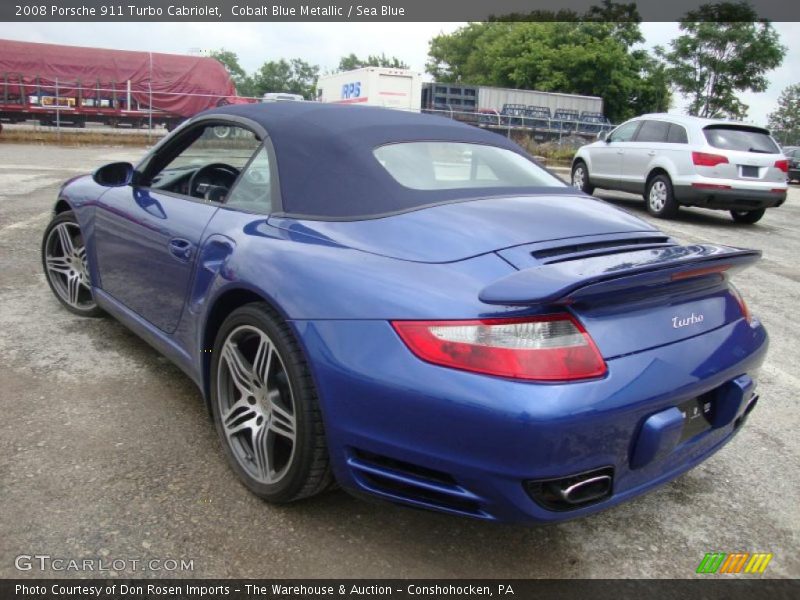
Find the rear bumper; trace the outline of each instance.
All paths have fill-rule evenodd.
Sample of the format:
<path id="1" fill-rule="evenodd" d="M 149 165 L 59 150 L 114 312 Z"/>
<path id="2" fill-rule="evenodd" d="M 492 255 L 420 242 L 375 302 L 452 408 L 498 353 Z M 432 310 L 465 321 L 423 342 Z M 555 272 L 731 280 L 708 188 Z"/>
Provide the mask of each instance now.
<path id="1" fill-rule="evenodd" d="M 648 419 L 693 398 L 727 386 L 758 370 L 767 350 L 767 334 L 760 325 L 751 326 L 740 320 L 702 335 L 643 352 L 608 360 L 609 373 L 602 379 L 568 384 L 537 384 L 484 376 L 434 366 L 418 360 L 405 348 L 388 323 L 376 321 L 293 322 L 310 360 L 319 393 L 334 472 L 344 489 L 399 503 L 485 519 L 515 522 L 554 522 L 586 515 L 619 503 L 677 477 L 719 450 L 740 428 L 744 411 L 753 391 L 750 387 L 725 423 L 678 444 L 645 441 L 647 461 L 636 455 Z M 562 478 L 599 469 L 613 469 L 613 492 L 598 502 L 566 511 L 551 510 L 534 501 L 526 486 L 532 481 Z"/>
<path id="2" fill-rule="evenodd" d="M 780 192 L 773 192 L 768 189 L 762 190 L 738 188 L 724 189 L 704 188 L 694 187 L 690 185 L 676 185 L 674 191 L 676 200 L 682 205 L 729 210 L 754 210 L 781 206 L 785 202 L 787 195 L 787 189 Z M 776 190 L 782 186 L 775 185 Z"/>

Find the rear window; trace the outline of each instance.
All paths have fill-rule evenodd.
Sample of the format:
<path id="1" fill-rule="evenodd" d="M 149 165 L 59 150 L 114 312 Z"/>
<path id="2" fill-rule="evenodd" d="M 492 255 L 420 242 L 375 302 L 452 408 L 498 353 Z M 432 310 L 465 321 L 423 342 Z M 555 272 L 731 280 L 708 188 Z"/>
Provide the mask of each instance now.
<path id="1" fill-rule="evenodd" d="M 565 187 L 564 183 L 518 153 L 499 147 L 470 143 L 429 141 L 396 143 L 375 148 L 374 154 L 378 161 L 399 184 L 414 190 L 433 190 L 517 187 Z"/>
<path id="2" fill-rule="evenodd" d="M 770 137 L 767 131 L 755 128 L 736 126 L 721 125 L 719 126 L 709 126 L 704 129 L 705 137 L 710 145 L 720 149 L 747 152 L 775 154 L 780 154 L 780 150 L 776 144 Z"/>

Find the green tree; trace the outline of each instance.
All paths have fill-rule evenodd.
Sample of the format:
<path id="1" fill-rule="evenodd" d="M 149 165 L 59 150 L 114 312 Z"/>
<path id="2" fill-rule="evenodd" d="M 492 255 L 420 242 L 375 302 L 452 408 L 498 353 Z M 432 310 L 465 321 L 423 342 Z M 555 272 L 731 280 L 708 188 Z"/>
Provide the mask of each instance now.
<path id="1" fill-rule="evenodd" d="M 260 96 L 268 92 L 286 92 L 300 94 L 305 98 L 312 99 L 319 74 L 319 66 L 310 64 L 299 58 L 294 58 L 289 60 L 283 59 L 265 62 L 253 76 L 255 95 Z"/>
<path id="2" fill-rule="evenodd" d="M 250 96 L 254 95 L 253 80 L 240 65 L 238 55 L 234 52 L 223 48 L 209 52 L 209 56 L 217 60 L 225 67 L 232 79 L 236 87 L 238 94 L 242 96 Z"/>
<path id="3" fill-rule="evenodd" d="M 607 117 L 617 122 L 641 113 L 666 110 L 670 102 L 670 94 L 663 68 L 647 51 L 632 49 L 642 39 L 634 8 L 627 6 L 630 21 L 605 22 L 598 13 L 593 20 L 532 22 L 512 19 L 470 24 L 450 34 L 442 34 L 430 41 L 427 69 L 436 81 L 453 82 L 598 96 L 603 98 Z M 606 3 L 598 9 L 618 10 L 612 3 Z"/>
<path id="4" fill-rule="evenodd" d="M 778 100 L 777 106 L 775 111 L 769 114 L 768 119 L 769 128 L 771 129 L 774 136 L 784 145 L 793 145 L 800 144 L 800 83 L 785 87 Z"/>
<path id="5" fill-rule="evenodd" d="M 769 86 L 766 73 L 780 65 L 786 52 L 777 33 L 769 22 L 759 19 L 754 9 L 744 2 L 724 2 L 715 4 L 707 4 L 687 13 L 680 23 L 682 34 L 670 43 L 671 50 L 658 49 L 657 53 L 667 61 L 667 75 L 676 89 L 690 98 L 689 114 L 705 117 L 718 117 L 745 118 L 748 108 L 737 96 L 744 91 L 762 92 Z"/>
<path id="6" fill-rule="evenodd" d="M 403 69 L 408 69 L 409 65 L 394 56 L 388 58 L 385 54 L 377 55 L 370 55 L 365 59 L 361 59 L 352 53 L 341 58 L 338 66 L 337 71 L 347 71 L 370 66 L 377 67 L 385 67 Z"/>

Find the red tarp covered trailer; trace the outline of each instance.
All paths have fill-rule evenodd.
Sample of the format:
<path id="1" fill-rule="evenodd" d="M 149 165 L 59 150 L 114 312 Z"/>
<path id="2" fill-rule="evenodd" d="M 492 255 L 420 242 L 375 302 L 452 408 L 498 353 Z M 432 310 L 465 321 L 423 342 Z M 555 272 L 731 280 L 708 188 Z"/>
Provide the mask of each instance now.
<path id="1" fill-rule="evenodd" d="M 58 104 L 61 110 L 85 113 L 84 117 L 101 116 L 110 111 L 129 118 L 133 111 L 140 116 L 150 108 L 166 114 L 152 117 L 163 122 L 167 116 L 174 120 L 191 116 L 205 109 L 227 103 L 237 103 L 235 86 L 222 64 L 212 58 L 170 54 L 116 50 L 0 40 L 0 112 L 8 113 L 12 107 L 20 105 L 38 109 L 30 112 L 36 113 Z"/>

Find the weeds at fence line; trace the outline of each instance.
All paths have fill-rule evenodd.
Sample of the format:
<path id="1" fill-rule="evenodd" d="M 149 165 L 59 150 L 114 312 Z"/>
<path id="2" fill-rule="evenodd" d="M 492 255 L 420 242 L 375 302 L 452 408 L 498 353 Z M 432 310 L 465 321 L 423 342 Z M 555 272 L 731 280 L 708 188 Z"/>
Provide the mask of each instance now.
<path id="1" fill-rule="evenodd" d="M 160 140 L 167 133 L 163 131 L 153 131 L 151 136 L 138 131 L 132 132 L 121 132 L 117 130 L 71 130 L 67 128 L 38 128 L 34 129 L 26 128 L 12 128 L 4 125 L 0 138 L 0 143 L 19 143 L 70 146 L 121 146 L 148 147 Z"/>

